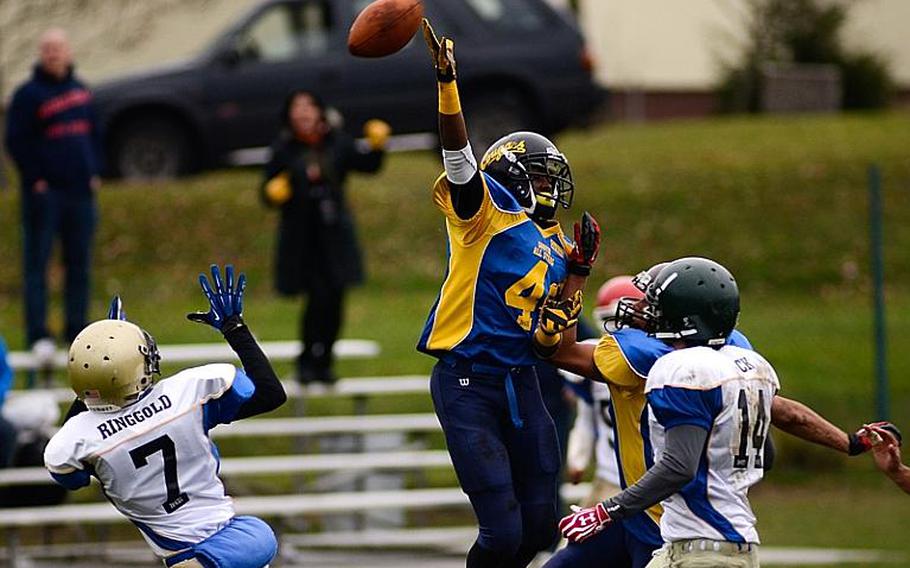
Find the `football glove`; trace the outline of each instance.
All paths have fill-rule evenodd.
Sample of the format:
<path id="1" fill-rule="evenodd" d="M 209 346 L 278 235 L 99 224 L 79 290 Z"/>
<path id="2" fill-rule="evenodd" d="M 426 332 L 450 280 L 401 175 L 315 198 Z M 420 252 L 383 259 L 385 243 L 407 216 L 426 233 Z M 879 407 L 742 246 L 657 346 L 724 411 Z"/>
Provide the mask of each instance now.
<path id="1" fill-rule="evenodd" d="M 291 186 L 290 177 L 287 172 L 282 172 L 269 180 L 265 185 L 264 190 L 265 198 L 269 205 L 280 206 L 287 202 L 292 196 L 293 191 Z"/>
<path id="2" fill-rule="evenodd" d="M 119 295 L 115 295 L 112 299 L 110 304 L 107 318 L 109 319 L 126 321 L 126 314 L 123 308 L 122 300 Z"/>
<path id="3" fill-rule="evenodd" d="M 438 39 L 428 19 L 424 18 L 422 21 L 422 27 L 424 39 L 428 47 L 435 66 L 438 81 L 445 83 L 454 81 L 456 78 L 456 67 L 454 55 L 454 41 L 446 37 Z"/>
<path id="4" fill-rule="evenodd" d="M 562 333 L 566 330 L 577 324 L 578 318 L 582 308 L 582 292 L 579 290 L 567 299 L 561 300 L 554 294 L 548 297 L 541 309 L 537 326 L 533 335 L 532 341 L 535 352 L 540 358 L 550 358 L 557 352 L 562 339 Z"/>
<path id="5" fill-rule="evenodd" d="M 602 530 L 605 526 L 612 521 L 603 503 L 597 503 L 594 507 L 582 508 L 574 504 L 571 508 L 573 513 L 562 518 L 559 524 L 559 529 L 561 533 L 569 542 L 576 543 L 583 541 Z"/>
<path id="6" fill-rule="evenodd" d="M 882 421 L 865 425 L 856 432 L 849 435 L 849 442 L 848 455 L 855 456 L 867 452 L 882 441 L 882 437 L 871 428 L 878 428 L 890 432 L 901 445 L 902 441 L 902 435 L 899 429 L 892 423 L 886 421 Z"/>
<path id="7" fill-rule="evenodd" d="M 217 265 L 211 264 L 212 280 L 214 287 L 210 284 L 205 274 L 199 274 L 199 282 L 204 294 L 209 302 L 209 312 L 195 312 L 187 314 L 187 318 L 192 321 L 209 325 L 225 334 L 244 325 L 242 318 L 243 300 L 243 295 L 246 285 L 246 276 L 241 272 L 235 288 L 234 277 L 234 268 L 231 264 L 225 266 L 226 283 L 222 283 L 221 274 Z"/>
<path id="8" fill-rule="evenodd" d="M 391 134 L 391 128 L 389 124 L 384 121 L 377 119 L 371 119 L 364 124 L 363 131 L 364 136 L 371 150 L 376 151 L 384 150 L 389 138 Z"/>
<path id="9" fill-rule="evenodd" d="M 574 223 L 574 247 L 569 256 L 568 272 L 581 276 L 588 276 L 599 252 L 600 242 L 600 229 L 598 223 L 588 212 L 583 212 L 581 223 Z"/>

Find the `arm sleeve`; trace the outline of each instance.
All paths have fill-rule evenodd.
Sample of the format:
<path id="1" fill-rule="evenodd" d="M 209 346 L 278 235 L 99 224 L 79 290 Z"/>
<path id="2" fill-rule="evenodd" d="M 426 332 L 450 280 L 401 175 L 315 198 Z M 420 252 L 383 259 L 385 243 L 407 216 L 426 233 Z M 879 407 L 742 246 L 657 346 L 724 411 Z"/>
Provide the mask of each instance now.
<path id="1" fill-rule="evenodd" d="M 660 460 L 635 484 L 606 502 L 607 509 L 611 517 L 622 518 L 641 512 L 683 489 L 696 476 L 701 456 L 708 438 L 708 431 L 698 426 L 688 425 L 682 425 L 666 430 L 666 447 Z"/>
<path id="2" fill-rule="evenodd" d="M 226 322 L 225 327 L 230 330 L 225 334 L 225 338 L 240 359 L 244 371 L 243 375 L 249 379 L 253 387 L 253 391 L 246 401 L 239 404 L 231 419 L 241 419 L 272 411 L 282 405 L 288 399 L 285 391 L 267 358 L 246 325 L 231 326 Z"/>

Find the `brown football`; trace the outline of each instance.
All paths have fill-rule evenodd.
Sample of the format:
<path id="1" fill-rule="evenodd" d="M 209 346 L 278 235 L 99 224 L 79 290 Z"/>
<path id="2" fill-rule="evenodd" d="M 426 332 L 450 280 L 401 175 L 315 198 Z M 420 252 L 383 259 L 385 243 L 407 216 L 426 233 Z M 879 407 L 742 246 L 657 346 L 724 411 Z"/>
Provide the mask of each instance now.
<path id="1" fill-rule="evenodd" d="M 395 53 L 405 46 L 415 34 L 422 20 L 424 11 L 422 0 L 376 0 L 363 9 L 351 26 L 348 39 L 348 49 L 351 54 L 362 57 L 382 57 Z"/>

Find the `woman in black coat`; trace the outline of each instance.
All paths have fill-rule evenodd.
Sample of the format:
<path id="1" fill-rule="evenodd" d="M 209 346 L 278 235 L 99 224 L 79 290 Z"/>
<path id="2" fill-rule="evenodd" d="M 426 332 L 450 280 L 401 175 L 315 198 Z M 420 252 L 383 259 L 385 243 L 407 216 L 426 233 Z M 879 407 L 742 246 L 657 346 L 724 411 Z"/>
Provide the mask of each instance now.
<path id="1" fill-rule="evenodd" d="M 306 91 L 296 91 L 287 98 L 283 114 L 285 128 L 272 147 L 272 156 L 266 167 L 263 194 L 266 203 L 281 209 L 276 263 L 275 280 L 278 292 L 285 295 L 306 294 L 309 298 L 300 323 L 304 347 L 297 363 L 297 379 L 303 383 L 318 382 L 332 383 L 337 378 L 332 370 L 332 347 L 340 331 L 344 297 L 347 288 L 363 282 L 364 272 L 354 222 L 344 196 L 344 183 L 349 171 L 373 173 L 380 169 L 384 156 L 384 147 L 390 132 L 387 123 L 371 120 L 363 127 L 368 147 L 358 147 L 355 140 L 340 130 L 331 128 L 326 118 L 324 105 L 318 97 Z"/>

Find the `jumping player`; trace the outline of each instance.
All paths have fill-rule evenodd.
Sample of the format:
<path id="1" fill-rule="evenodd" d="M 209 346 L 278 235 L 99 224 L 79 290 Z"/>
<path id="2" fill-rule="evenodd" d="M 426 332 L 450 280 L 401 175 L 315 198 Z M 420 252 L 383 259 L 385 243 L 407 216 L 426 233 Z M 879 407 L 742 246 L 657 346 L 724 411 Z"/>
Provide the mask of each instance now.
<path id="1" fill-rule="evenodd" d="M 596 256 L 599 233 L 593 220 L 586 216 L 583 242 L 573 248 L 555 218 L 557 207 L 570 207 L 574 189 L 570 168 L 565 156 L 546 137 L 530 132 L 514 132 L 497 141 L 483 156 L 479 169 L 468 139 L 457 88 L 453 41 L 448 38 L 437 39 L 428 21 L 423 21 L 424 35 L 436 67 L 439 93 L 439 126 L 445 169 L 433 188 L 434 205 L 445 215 L 449 257 L 445 280 L 418 344 L 419 350 L 438 358 L 429 383 L 434 404 L 460 484 L 471 501 L 479 526 L 479 536 L 467 555 L 467 567 L 526 566 L 537 552 L 549 546 L 556 538 L 556 495 L 560 457 L 555 429 L 541 399 L 531 339 L 540 305 L 552 286 L 557 287 L 571 270 L 585 274 Z"/>
<path id="2" fill-rule="evenodd" d="M 203 274 L 199 280 L 210 305 L 209 311 L 188 314 L 189 319 L 218 329 L 241 360 L 243 369 L 229 364 L 211 364 L 185 370 L 165 380 L 156 383 L 160 359 L 154 339 L 146 331 L 125 320 L 115 300 L 110 318 L 92 323 L 79 333 L 70 347 L 68 370 L 71 384 L 78 398 L 67 421 L 45 448 L 45 464 L 55 481 L 72 491 L 88 485 L 91 477 L 96 477 L 109 501 L 138 528 L 154 552 L 169 567 L 259 568 L 267 565 L 277 552 L 277 541 L 269 525 L 255 517 L 235 515 L 233 506 L 218 475 L 220 459 L 208 431 L 218 425 L 268 412 L 283 404 L 287 397 L 269 362 L 241 317 L 245 276 L 241 274 L 235 288 L 233 267 L 226 266 L 226 283 L 222 283 L 219 269 L 212 265 L 213 288 Z"/>
<path id="3" fill-rule="evenodd" d="M 649 441 L 641 435 L 647 428 L 645 381 L 657 358 L 672 351 L 671 346 L 648 334 L 652 310 L 643 294 L 648 285 L 668 263 L 660 263 L 636 276 L 633 281 L 640 292 L 622 299 L 617 307 L 616 316 L 617 331 L 605 334 L 597 346 L 576 342 L 572 328 L 556 328 L 545 334 L 541 325 L 533 336 L 539 352 L 561 368 L 607 384 L 611 392 L 610 415 L 613 420 L 617 442 L 615 448 L 623 488 L 636 484 L 654 461 Z M 548 561 L 547 568 L 598 566 L 605 563 L 611 566 L 641 568 L 648 563 L 654 551 L 663 545 L 659 527 L 662 509 L 658 503 L 643 512 L 625 517 L 583 542 L 570 544 Z M 771 410 L 771 423 L 794 436 L 851 455 L 867 451 L 872 445 L 868 434 L 862 430 L 854 434 L 847 434 L 798 401 L 776 395 Z M 739 332 L 733 329 L 727 342 L 750 350 L 749 341 Z M 583 287 L 583 278 L 570 275 L 566 292 Z M 544 310 L 564 311 L 568 307 L 559 301 L 548 302 Z M 571 313 L 560 316 L 567 321 L 574 319 Z M 556 321 L 550 317 L 542 323 Z"/>

